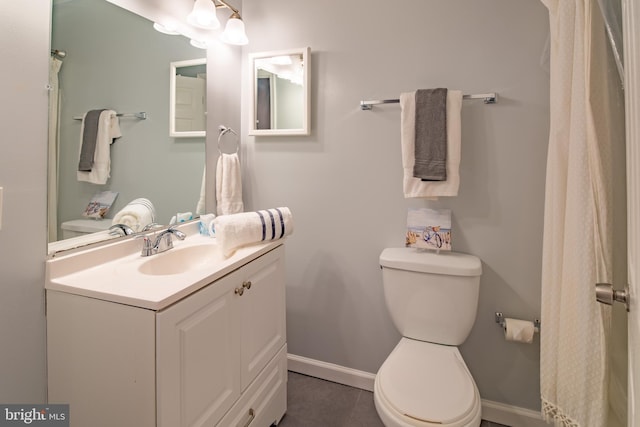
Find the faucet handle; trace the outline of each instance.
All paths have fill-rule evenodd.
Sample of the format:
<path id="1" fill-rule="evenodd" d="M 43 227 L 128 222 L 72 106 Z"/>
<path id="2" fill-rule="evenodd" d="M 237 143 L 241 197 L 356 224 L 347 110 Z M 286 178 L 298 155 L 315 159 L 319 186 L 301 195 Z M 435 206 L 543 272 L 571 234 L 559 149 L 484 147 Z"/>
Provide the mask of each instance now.
<path id="1" fill-rule="evenodd" d="M 137 239 L 143 239 L 143 243 L 141 252 L 141 256 L 144 257 L 149 256 L 153 254 L 153 244 L 148 236 L 144 235 L 138 235 L 134 238 Z"/>
<path id="2" fill-rule="evenodd" d="M 183 240 L 186 238 L 186 234 L 183 232 L 177 229 L 175 225 L 171 225 L 173 226 L 168 227 L 167 232 L 172 234 L 176 236 L 179 240 Z"/>

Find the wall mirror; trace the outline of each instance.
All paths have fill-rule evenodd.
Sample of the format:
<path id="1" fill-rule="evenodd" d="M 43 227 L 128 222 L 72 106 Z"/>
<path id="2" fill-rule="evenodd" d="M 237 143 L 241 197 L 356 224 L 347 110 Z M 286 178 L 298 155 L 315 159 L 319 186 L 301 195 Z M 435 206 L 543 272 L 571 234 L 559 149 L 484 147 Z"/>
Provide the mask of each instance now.
<path id="1" fill-rule="evenodd" d="M 171 137 L 181 138 L 188 137 L 206 137 L 206 58 L 190 60 L 170 62 L 170 111 L 169 120 Z"/>
<path id="2" fill-rule="evenodd" d="M 130 202 L 138 198 L 146 198 L 154 204 L 157 222 L 166 226 L 177 212 L 195 212 L 199 201 L 205 160 L 205 137 L 177 139 L 170 136 L 170 90 L 170 64 L 174 61 L 202 60 L 207 51 L 191 46 L 187 37 L 163 34 L 153 29 L 153 23 L 148 19 L 105 0 L 53 0 L 51 49 L 67 52 L 59 61 L 57 74 L 59 94 L 55 99 L 51 93 L 50 123 L 58 127 L 50 130 L 48 211 L 50 252 L 69 248 L 74 243 L 66 239 L 68 222 L 78 220 L 93 221 L 82 216 L 83 212 L 94 195 L 107 190 L 119 193 L 105 218 L 109 221 Z M 90 109 L 111 109 L 126 116 L 118 118 L 122 135 L 110 147 L 110 178 L 105 185 L 77 181 L 77 172 L 82 120 L 75 120 Z M 141 120 L 131 114 L 147 112 L 147 120 Z M 87 241 L 105 234 L 100 232 L 98 236 L 87 236 Z M 132 4 L 148 4 L 140 2 L 128 2 Z"/>
<path id="3" fill-rule="evenodd" d="M 256 53 L 249 54 L 249 60 L 252 71 L 251 75 L 252 103 L 249 135 L 308 135 L 310 131 L 310 47 L 295 49 Z"/>

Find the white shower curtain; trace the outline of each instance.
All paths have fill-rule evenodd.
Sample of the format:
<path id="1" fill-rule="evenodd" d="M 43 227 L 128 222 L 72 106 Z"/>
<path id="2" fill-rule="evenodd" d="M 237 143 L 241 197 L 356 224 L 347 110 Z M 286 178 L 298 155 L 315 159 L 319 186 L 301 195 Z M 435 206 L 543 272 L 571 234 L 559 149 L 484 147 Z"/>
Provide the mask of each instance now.
<path id="1" fill-rule="evenodd" d="M 51 56 L 49 71 L 49 119 L 48 142 L 48 241 L 52 242 L 57 240 L 57 199 L 58 181 L 59 133 L 59 83 L 58 74 L 62 64 L 62 60 Z"/>
<path id="2" fill-rule="evenodd" d="M 611 282 L 612 267 L 611 214 L 612 209 L 610 135 L 607 107 L 609 101 L 606 68 L 606 40 L 601 13 L 595 0 L 541 0 L 549 8 L 551 39 L 551 69 L 550 132 L 546 182 L 542 278 L 542 322 L 545 326 L 541 334 L 541 395 L 543 416 L 557 426 L 604 427 L 607 422 L 607 335 L 610 319 L 610 308 L 596 303 L 594 288 L 596 282 Z"/>

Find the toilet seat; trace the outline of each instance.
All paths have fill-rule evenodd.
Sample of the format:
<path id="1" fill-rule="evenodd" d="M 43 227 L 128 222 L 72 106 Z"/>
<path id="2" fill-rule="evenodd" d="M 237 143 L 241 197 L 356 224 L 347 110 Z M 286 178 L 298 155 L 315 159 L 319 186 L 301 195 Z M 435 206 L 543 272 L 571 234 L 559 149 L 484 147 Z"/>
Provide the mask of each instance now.
<path id="1" fill-rule="evenodd" d="M 387 426 L 449 426 L 454 427 L 479 426 L 481 408 L 479 394 L 474 381 L 456 347 L 442 345 L 402 338 L 380 369 L 376 377 L 374 394 L 376 406 L 383 420 Z"/>

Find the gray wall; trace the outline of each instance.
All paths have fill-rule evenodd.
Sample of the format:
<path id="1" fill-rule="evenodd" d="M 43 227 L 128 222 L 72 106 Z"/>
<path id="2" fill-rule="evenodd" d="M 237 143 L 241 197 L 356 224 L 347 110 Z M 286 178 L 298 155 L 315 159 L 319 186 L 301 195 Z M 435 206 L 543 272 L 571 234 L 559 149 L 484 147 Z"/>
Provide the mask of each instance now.
<path id="1" fill-rule="evenodd" d="M 98 191 L 110 190 L 119 192 L 119 196 L 107 216 L 111 217 L 128 202 L 139 197 L 146 197 L 155 205 L 159 223 L 166 224 L 176 212 L 195 211 L 199 196 L 205 157 L 205 138 L 169 138 L 169 62 L 206 57 L 207 52 L 191 46 L 185 37 L 164 35 L 154 30 L 150 21 L 103 0 L 74 0 L 54 6 L 52 37 L 52 47 L 68 51 L 59 75 L 62 97 L 60 113 L 59 222 L 80 218 L 89 200 Z M 108 108 L 125 113 L 144 111 L 148 113 L 148 119 L 143 121 L 132 118 L 120 118 L 122 136 L 111 147 L 111 177 L 105 186 L 77 181 L 76 176 L 80 138 L 81 122 L 72 118 L 96 108 Z"/>
<path id="2" fill-rule="evenodd" d="M 548 132 L 549 76 L 540 64 L 548 31 L 548 14 L 541 2 L 528 0 L 471 0 L 382 2 L 368 0 L 308 2 L 244 0 L 243 13 L 250 41 L 244 53 L 310 46 L 312 51 L 312 134 L 308 137 L 248 137 L 244 128 L 245 197 L 247 210 L 289 205 L 297 227 L 287 244 L 287 302 L 288 348 L 290 353 L 375 373 L 399 339 L 384 305 L 378 257 L 383 247 L 403 246 L 407 207 L 451 208 L 453 212 L 453 250 L 475 254 L 484 261 L 477 321 L 471 335 L 460 349 L 485 399 L 532 409 L 539 408 L 539 338 L 531 345 L 506 342 L 494 319 L 494 311 L 502 311 L 508 316 L 531 319 L 539 316 L 543 200 Z M 398 105 L 375 107 L 373 111 L 359 111 L 360 99 L 398 98 L 401 92 L 428 87 L 450 87 L 468 93 L 499 92 L 499 104 L 487 106 L 480 101 L 463 101 L 461 183 L 459 197 L 433 202 L 403 199 L 399 134 L 400 110 Z M 249 87 L 243 85 L 243 123 L 249 122 Z M 244 63 L 245 83 L 249 67 Z"/>
<path id="3" fill-rule="evenodd" d="M 48 78 L 50 1 L 26 0 L 18 2 L 0 2 L 0 26 L 2 33 L 0 40 L 0 53 L 7 67 L 2 67 L 0 85 L 3 101 L 0 105 L 0 125 L 3 135 L 0 141 L 0 187 L 5 187 L 0 235 L 0 402 L 6 403 L 45 402 L 46 393 L 45 362 L 45 332 L 43 287 L 44 279 L 44 260 L 46 252 L 46 171 L 48 94 L 45 88 Z"/>

